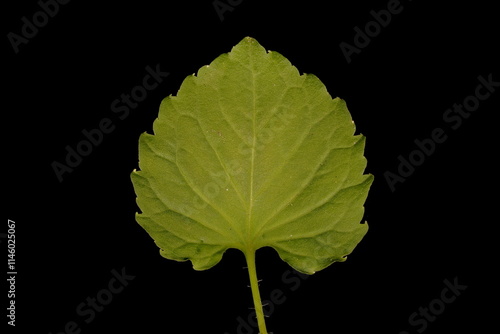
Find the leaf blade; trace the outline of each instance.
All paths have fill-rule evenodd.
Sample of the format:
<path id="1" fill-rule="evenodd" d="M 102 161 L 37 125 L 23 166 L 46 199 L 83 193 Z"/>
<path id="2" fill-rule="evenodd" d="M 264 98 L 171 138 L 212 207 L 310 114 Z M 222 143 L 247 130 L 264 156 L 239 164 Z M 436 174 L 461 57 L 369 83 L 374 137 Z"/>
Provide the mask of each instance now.
<path id="1" fill-rule="evenodd" d="M 374 177 L 362 174 L 367 164 L 363 154 L 365 139 L 360 135 L 354 136 L 355 128 L 344 101 L 330 96 L 321 81 L 313 75 L 300 74 L 285 57 L 276 52 L 267 52 L 254 39 L 245 38 L 228 53 L 222 55 L 183 82 L 176 96 L 170 96 L 162 101 L 158 118 L 153 125 L 154 135 L 142 134 L 140 140 L 140 171 L 132 172 L 132 179 L 142 213 L 136 219 L 153 238 L 166 258 L 177 260 L 191 260 L 195 269 L 207 269 L 219 262 L 226 248 L 237 248 L 247 253 L 266 246 L 275 248 L 282 259 L 299 271 L 313 273 L 336 261 L 343 261 L 367 232 L 367 224 L 359 224 L 363 214 L 363 205 Z"/>

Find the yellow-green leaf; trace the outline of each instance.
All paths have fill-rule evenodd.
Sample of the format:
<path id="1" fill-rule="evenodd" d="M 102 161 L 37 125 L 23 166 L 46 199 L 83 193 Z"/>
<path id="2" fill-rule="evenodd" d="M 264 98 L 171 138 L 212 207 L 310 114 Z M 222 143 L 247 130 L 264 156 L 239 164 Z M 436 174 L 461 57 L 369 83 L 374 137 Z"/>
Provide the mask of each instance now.
<path id="1" fill-rule="evenodd" d="M 220 56 L 184 81 L 176 96 L 165 97 L 153 126 L 154 134 L 142 134 L 139 141 L 139 170 L 131 174 L 141 213 L 137 214 L 136 220 L 152 237 L 166 258 L 181 261 L 190 260 L 197 271 L 207 269 L 219 262 L 227 248 L 238 248 L 248 255 L 265 246 L 273 247 L 282 259 L 299 271 L 311 274 L 337 261 L 343 261 L 367 232 L 367 224 L 362 224 L 363 205 L 374 176 L 363 174 L 367 162 L 363 155 L 365 140 L 362 135 L 354 135 L 355 127 L 344 101 L 330 96 L 322 82 L 315 75 L 301 74 L 279 52 L 267 51 L 253 38 L 245 38 L 228 53 Z"/>

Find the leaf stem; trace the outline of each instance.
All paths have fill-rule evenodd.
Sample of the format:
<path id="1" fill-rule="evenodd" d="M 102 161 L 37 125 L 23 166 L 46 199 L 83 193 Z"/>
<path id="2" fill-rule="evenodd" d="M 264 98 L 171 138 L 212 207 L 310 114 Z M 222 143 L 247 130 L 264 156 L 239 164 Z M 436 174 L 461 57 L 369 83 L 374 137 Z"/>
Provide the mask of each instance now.
<path id="1" fill-rule="evenodd" d="M 255 259 L 255 250 L 250 250 L 245 253 L 250 281 L 250 283 L 253 299 L 259 330 L 260 334 L 268 334 L 265 323 L 265 321 L 261 299 L 259 289 L 257 277 Z"/>

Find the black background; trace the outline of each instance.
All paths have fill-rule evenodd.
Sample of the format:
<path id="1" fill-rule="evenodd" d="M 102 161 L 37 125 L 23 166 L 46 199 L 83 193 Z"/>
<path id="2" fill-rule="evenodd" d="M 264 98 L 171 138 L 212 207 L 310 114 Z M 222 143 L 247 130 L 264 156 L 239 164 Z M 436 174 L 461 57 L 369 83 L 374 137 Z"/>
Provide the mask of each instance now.
<path id="1" fill-rule="evenodd" d="M 302 72 L 315 74 L 325 83 L 331 95 L 345 99 L 359 132 L 367 136 L 367 171 L 376 177 L 365 206 L 370 231 L 345 263 L 336 264 L 304 280 L 298 279 L 272 249 L 260 249 L 256 257 L 263 298 L 279 288 L 287 300 L 274 308 L 267 329 L 275 333 L 360 333 L 371 331 L 397 334 L 404 330 L 416 333 L 407 318 L 440 296 L 446 278 L 468 287 L 425 329 L 425 333 L 452 333 L 469 327 L 480 333 L 496 326 L 492 307 L 498 278 L 493 269 L 498 260 L 494 253 L 497 174 L 496 149 L 498 90 L 454 131 L 442 119 L 445 110 L 473 95 L 480 75 L 500 81 L 498 69 L 498 33 L 494 31 L 494 7 L 492 2 L 460 2 L 402 1 L 403 10 L 348 63 L 338 45 L 342 42 L 353 44 L 354 30 L 373 20 L 370 11 L 386 9 L 388 1 L 307 1 L 303 2 L 243 0 L 220 19 L 211 1 L 132 1 L 108 2 L 70 1 L 15 54 L 7 36 L 9 32 L 20 34 L 23 15 L 29 18 L 40 9 L 36 1 L 23 1 L 5 10 L 3 111 L 7 154 L 3 162 L 7 218 L 16 221 L 17 253 L 16 332 L 59 333 L 69 321 L 75 321 L 83 333 L 120 333 L 134 330 L 140 333 L 238 333 L 238 316 L 246 319 L 252 303 L 243 255 L 230 249 L 219 264 L 206 272 L 193 271 L 189 262 L 179 263 L 163 259 L 147 233 L 134 221 L 137 208 L 129 174 L 137 165 L 137 144 L 140 133 L 150 131 L 162 98 L 176 93 L 183 79 L 231 48 L 247 35 L 256 38 L 266 49 L 280 52 Z M 83 138 L 81 130 L 96 128 L 102 118 L 111 118 L 117 127 L 60 183 L 50 165 L 54 161 L 64 161 L 66 144 L 74 147 Z M 429 138 L 433 128 L 444 128 L 448 138 L 392 193 L 383 175 L 387 171 L 397 173 L 399 155 L 406 157 L 416 148 L 413 140 Z M 147 66 L 157 66 L 170 75 L 124 120 L 119 120 L 109 107 L 112 101 L 141 83 Z M 88 324 L 75 312 L 78 305 L 108 286 L 114 269 L 136 277 Z M 286 274 L 295 281 L 282 280 Z"/>

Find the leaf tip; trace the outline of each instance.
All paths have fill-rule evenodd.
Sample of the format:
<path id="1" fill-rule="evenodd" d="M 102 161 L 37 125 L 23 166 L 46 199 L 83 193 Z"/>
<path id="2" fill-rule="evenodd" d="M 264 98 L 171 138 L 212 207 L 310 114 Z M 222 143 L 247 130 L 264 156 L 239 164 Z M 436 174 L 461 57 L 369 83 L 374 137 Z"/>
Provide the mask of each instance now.
<path id="1" fill-rule="evenodd" d="M 243 41 L 250 44 L 252 43 L 256 43 L 259 44 L 256 39 L 250 36 L 245 36 L 247 37 L 244 37 L 242 41 Z"/>

